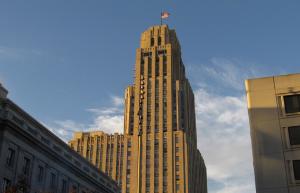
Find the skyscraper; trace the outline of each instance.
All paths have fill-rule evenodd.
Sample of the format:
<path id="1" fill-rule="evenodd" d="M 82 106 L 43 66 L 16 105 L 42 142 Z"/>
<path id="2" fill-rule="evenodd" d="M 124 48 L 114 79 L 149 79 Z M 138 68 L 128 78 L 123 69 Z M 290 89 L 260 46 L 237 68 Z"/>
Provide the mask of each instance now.
<path id="1" fill-rule="evenodd" d="M 254 169 L 255 173 L 256 193 L 296 193 L 300 192 L 300 104 L 300 74 L 292 74 L 286 75 L 246 80 L 246 87 L 251 133 Z"/>
<path id="2" fill-rule="evenodd" d="M 124 136 L 122 138 L 123 150 L 121 145 L 117 147 L 111 146 L 112 142 L 104 142 L 90 143 L 92 133 L 78 133 L 70 143 L 72 147 L 87 158 L 87 149 L 91 149 L 95 150 L 102 143 L 107 143 L 106 148 L 103 154 L 103 160 L 114 160 L 108 153 L 115 151 L 110 148 L 121 148 L 124 153 L 120 157 L 122 160 L 122 177 L 119 181 L 123 192 L 138 193 L 173 193 L 177 192 L 184 193 L 207 193 L 207 181 L 205 164 L 197 146 L 194 95 L 188 80 L 185 75 L 185 68 L 181 58 L 181 50 L 179 42 L 176 36 L 175 30 L 169 29 L 167 25 L 152 26 L 141 35 L 140 47 L 136 51 L 135 74 L 134 84 L 128 87 L 125 92 L 124 129 Z M 108 168 L 98 167 L 110 175 L 109 170 L 120 171 L 120 167 L 114 164 L 113 168 Z M 117 179 L 116 175 L 111 175 L 113 179 Z M 118 141 L 118 135 L 113 139 Z M 81 145 L 84 148 L 78 149 Z M 113 164 L 118 162 L 112 161 Z"/>

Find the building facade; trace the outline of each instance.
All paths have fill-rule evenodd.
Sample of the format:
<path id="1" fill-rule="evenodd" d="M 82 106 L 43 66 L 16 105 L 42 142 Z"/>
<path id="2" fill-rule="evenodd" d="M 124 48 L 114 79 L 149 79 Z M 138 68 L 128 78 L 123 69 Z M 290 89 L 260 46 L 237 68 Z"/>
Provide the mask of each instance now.
<path id="1" fill-rule="evenodd" d="M 0 193 L 8 192 L 29 193 L 112 193 L 121 192 L 116 182 L 99 170 L 93 165 L 73 150 L 66 144 L 10 100 L 6 97 L 7 92 L 0 84 L 0 182 L 1 186 Z"/>
<path id="2" fill-rule="evenodd" d="M 137 49 L 136 54 L 134 83 L 126 89 L 125 94 L 124 125 L 124 135 L 118 136 L 122 139 L 119 146 L 124 146 L 123 153 L 119 160 L 123 159 L 122 170 L 122 178 L 116 179 L 117 168 L 120 164 L 112 159 L 113 168 L 109 174 L 110 169 L 107 164 L 97 165 L 101 170 L 108 173 L 113 179 L 117 180 L 122 188 L 122 193 L 174 193 L 178 192 L 183 193 L 207 193 L 207 185 L 206 168 L 202 157 L 197 147 L 194 95 L 188 80 L 185 75 L 185 68 L 181 58 L 181 50 L 179 42 L 176 36 L 175 30 L 169 29 L 167 25 L 152 26 L 141 35 L 140 48 Z M 69 145 L 78 151 L 78 144 L 84 143 L 88 144 L 81 135 L 91 136 L 95 133 L 84 133 L 79 136 L 76 133 L 74 139 L 70 141 Z M 103 161 L 107 162 L 106 158 L 110 156 L 107 152 L 112 152 L 116 155 L 117 149 L 111 150 L 112 144 L 115 149 L 117 142 L 103 142 L 110 145 L 104 145 Z M 97 145 L 91 146 L 91 145 L 79 151 L 86 158 L 88 153 L 85 149 L 93 149 L 94 152 Z M 107 135 L 107 138 L 114 137 L 114 141 L 118 135 Z M 91 159 L 95 160 L 95 156 Z"/>
<path id="3" fill-rule="evenodd" d="M 116 134 L 110 135 L 105 133 L 101 131 L 97 131 L 93 132 L 74 132 L 74 139 L 69 142 L 70 146 L 81 155 L 96 166 L 99 169 L 108 175 L 117 182 L 120 187 L 122 186 L 122 182 L 123 174 L 126 173 L 126 167 L 124 167 L 124 163 L 123 159 L 127 154 L 127 145 L 126 147 L 128 136 L 126 139 L 124 135 Z"/>
<path id="4" fill-rule="evenodd" d="M 247 96 L 249 117 L 250 121 L 252 145 L 254 169 L 255 173 L 256 193 L 296 193 L 300 192 L 300 74 L 287 75 L 270 77 L 247 80 L 245 81 Z"/>

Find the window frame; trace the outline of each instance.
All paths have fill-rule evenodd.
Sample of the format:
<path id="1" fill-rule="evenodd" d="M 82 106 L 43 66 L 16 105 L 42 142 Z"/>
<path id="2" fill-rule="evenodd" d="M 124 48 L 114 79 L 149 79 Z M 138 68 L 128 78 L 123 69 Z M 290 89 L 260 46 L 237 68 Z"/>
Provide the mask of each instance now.
<path id="1" fill-rule="evenodd" d="M 45 175 L 45 167 L 40 164 L 38 164 L 37 169 L 37 181 L 38 183 L 42 183 L 44 181 Z"/>
<path id="2" fill-rule="evenodd" d="M 25 175 L 29 176 L 30 174 L 32 160 L 28 157 L 26 156 L 24 156 L 23 159 L 22 173 Z"/>
<path id="3" fill-rule="evenodd" d="M 300 125 L 291 125 L 293 126 L 289 126 L 284 128 L 286 132 L 285 132 L 287 144 L 288 148 L 295 148 L 300 147 L 300 140 L 298 144 L 291 144 L 290 131 L 291 128 L 299 127 L 298 128 L 300 131 Z"/>
<path id="4" fill-rule="evenodd" d="M 300 170 L 299 173 L 299 179 L 296 179 L 294 169 L 294 161 L 299 161 L 299 165 L 300 163 L 300 159 L 296 159 L 298 160 L 290 160 L 290 170 L 291 178 L 294 184 L 300 184 Z"/>
<path id="5" fill-rule="evenodd" d="M 3 193 L 11 186 L 11 182 L 13 182 L 9 179 L 4 177 L 1 184 L 2 185 L 1 188 L 3 192 Z"/>
<path id="6" fill-rule="evenodd" d="M 14 167 L 14 165 L 16 157 L 16 150 L 14 148 L 10 147 L 8 147 L 7 150 L 6 165 L 7 167 L 12 168 Z M 11 151 L 11 155 L 10 153 Z"/>
<path id="7" fill-rule="evenodd" d="M 288 96 L 299 95 L 300 95 L 300 92 L 295 92 L 293 93 L 289 93 L 281 94 L 277 96 L 278 98 L 278 103 L 279 107 L 281 110 L 281 116 L 283 117 L 287 117 L 300 115 L 300 109 L 299 112 L 288 113 L 286 110 L 286 107 L 284 98 Z"/>

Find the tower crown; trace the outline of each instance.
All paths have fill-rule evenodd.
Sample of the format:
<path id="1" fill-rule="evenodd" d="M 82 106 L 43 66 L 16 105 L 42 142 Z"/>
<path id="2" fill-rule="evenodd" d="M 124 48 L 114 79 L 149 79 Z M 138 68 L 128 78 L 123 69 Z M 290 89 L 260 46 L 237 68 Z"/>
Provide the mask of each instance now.
<path id="1" fill-rule="evenodd" d="M 176 34 L 175 30 L 171 29 L 170 30 L 166 24 L 163 25 L 160 25 L 152 26 L 142 33 L 140 43 L 140 48 L 147 48 L 154 47 L 165 46 L 170 44 L 174 46 L 178 46 L 180 49 L 180 45 L 178 40 Z"/>

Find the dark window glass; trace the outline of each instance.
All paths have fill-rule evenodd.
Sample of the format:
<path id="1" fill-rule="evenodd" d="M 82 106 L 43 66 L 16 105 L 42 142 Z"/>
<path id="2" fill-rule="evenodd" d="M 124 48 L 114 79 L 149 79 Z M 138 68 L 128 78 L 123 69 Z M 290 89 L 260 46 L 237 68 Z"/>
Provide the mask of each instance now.
<path id="1" fill-rule="evenodd" d="M 163 75 L 166 76 L 167 74 L 167 57 L 165 56 L 163 56 Z"/>
<path id="2" fill-rule="evenodd" d="M 5 192 L 10 186 L 11 185 L 11 181 L 5 178 L 3 180 L 2 188 L 2 192 Z"/>
<path id="3" fill-rule="evenodd" d="M 77 192 L 77 188 L 74 184 L 72 187 L 71 193 L 76 193 Z"/>
<path id="4" fill-rule="evenodd" d="M 154 46 L 154 38 L 151 38 L 151 46 Z"/>
<path id="5" fill-rule="evenodd" d="M 51 173 L 51 178 L 50 185 L 53 189 L 55 186 L 56 175 L 53 173 Z"/>
<path id="6" fill-rule="evenodd" d="M 144 63 L 141 63 L 141 71 L 140 69 L 141 73 L 139 74 L 144 75 Z"/>
<path id="7" fill-rule="evenodd" d="M 8 148 L 8 153 L 6 161 L 7 166 L 11 166 L 9 167 L 13 166 L 15 156 L 15 152 L 12 148 Z"/>
<path id="8" fill-rule="evenodd" d="M 152 76 L 152 61 L 150 57 L 148 64 L 148 76 Z"/>
<path id="9" fill-rule="evenodd" d="M 28 175 L 29 174 L 30 166 L 30 159 L 26 157 L 24 157 L 23 169 L 23 173 L 24 175 Z"/>
<path id="10" fill-rule="evenodd" d="M 158 44 L 160 47 L 161 43 L 161 37 L 158 37 Z"/>
<path id="11" fill-rule="evenodd" d="M 37 178 L 38 176 L 38 180 L 40 183 L 43 179 L 44 173 L 44 168 L 42 166 L 38 166 L 38 174 Z"/>
<path id="12" fill-rule="evenodd" d="M 157 58 L 155 65 L 155 76 L 159 76 L 159 58 Z"/>
<path id="13" fill-rule="evenodd" d="M 298 95 L 292 95 L 284 96 L 285 109 L 286 113 L 293 113 L 300 112 L 300 94 L 296 94 Z"/>
<path id="14" fill-rule="evenodd" d="M 131 145 L 131 141 L 128 141 L 128 146 L 130 149 Z"/>
<path id="15" fill-rule="evenodd" d="M 66 193 L 67 191 L 66 187 L 67 188 L 66 182 L 67 184 L 66 180 L 63 180 L 62 182 L 62 186 L 61 193 Z"/>
<path id="16" fill-rule="evenodd" d="M 300 180 L 300 160 L 293 160 L 293 167 L 295 180 Z"/>
<path id="17" fill-rule="evenodd" d="M 178 184 L 176 184 L 176 191 L 179 191 L 180 187 L 180 185 Z"/>
<path id="18" fill-rule="evenodd" d="M 289 127 L 288 129 L 289 135 L 290 145 L 300 145 L 300 126 L 292 126 L 294 127 Z"/>

